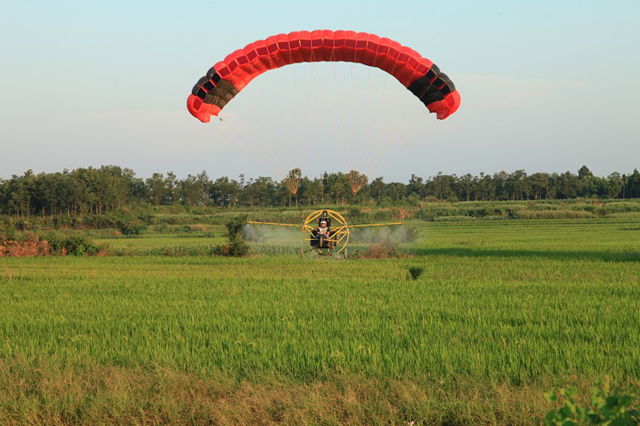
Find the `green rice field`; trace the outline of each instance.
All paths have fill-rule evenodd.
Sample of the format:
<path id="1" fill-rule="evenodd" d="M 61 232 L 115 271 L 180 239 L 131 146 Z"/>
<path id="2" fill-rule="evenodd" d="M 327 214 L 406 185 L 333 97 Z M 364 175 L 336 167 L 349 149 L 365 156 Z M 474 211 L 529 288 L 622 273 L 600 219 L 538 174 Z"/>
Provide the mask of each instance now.
<path id="1" fill-rule="evenodd" d="M 633 218 L 560 220 L 479 220 L 459 222 L 409 223 L 419 229 L 413 241 L 400 243 L 400 257 L 379 259 L 300 258 L 292 255 L 272 256 L 259 252 L 270 240 L 253 244 L 254 254 L 247 258 L 142 255 L 171 246 L 212 244 L 207 236 L 181 238 L 169 235 L 100 240 L 119 249 L 138 250 L 137 256 L 0 258 L 0 406 L 0 417 L 11 423 L 134 423 L 265 423 L 308 424 L 372 423 L 527 424 L 539 422 L 547 409 L 542 393 L 565 380 L 585 387 L 607 377 L 615 390 L 634 390 L 640 383 L 640 220 Z"/>

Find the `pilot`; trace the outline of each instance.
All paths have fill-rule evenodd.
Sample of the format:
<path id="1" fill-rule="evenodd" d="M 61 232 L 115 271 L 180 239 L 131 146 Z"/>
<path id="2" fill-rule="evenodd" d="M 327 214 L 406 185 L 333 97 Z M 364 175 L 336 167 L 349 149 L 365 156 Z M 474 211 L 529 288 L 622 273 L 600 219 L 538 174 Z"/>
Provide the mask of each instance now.
<path id="1" fill-rule="evenodd" d="M 317 229 L 317 234 L 318 236 L 323 235 L 321 236 L 329 237 L 329 229 L 327 221 L 324 219 L 322 219 L 319 224 L 318 231 Z"/>

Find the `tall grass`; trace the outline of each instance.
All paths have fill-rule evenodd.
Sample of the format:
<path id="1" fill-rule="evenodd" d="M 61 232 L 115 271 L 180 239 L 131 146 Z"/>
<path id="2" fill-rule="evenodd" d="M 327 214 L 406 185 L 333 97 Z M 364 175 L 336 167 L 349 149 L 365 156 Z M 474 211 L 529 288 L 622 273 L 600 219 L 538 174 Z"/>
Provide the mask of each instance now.
<path id="1" fill-rule="evenodd" d="M 325 385 L 336 388 L 332 401 L 355 401 L 351 408 L 322 408 L 325 417 L 311 409 L 302 419 L 332 422 L 393 423 L 424 419 L 454 423 L 526 423 L 525 417 L 509 417 L 512 412 L 541 413 L 542 390 L 558 377 L 574 376 L 586 383 L 607 374 L 618 389 L 640 382 L 640 237 L 637 220 L 607 219 L 535 221 L 518 220 L 428 223 L 404 249 L 413 252 L 413 257 L 398 259 L 303 259 L 286 253 L 286 246 L 273 248 L 282 252 L 242 259 L 210 257 L 0 258 L 0 391 L 0 414 L 9 413 L 16 422 L 58 423 L 107 418 L 154 422 L 172 421 L 190 411 L 196 419 L 208 418 L 199 408 L 223 394 L 232 401 L 239 396 L 220 387 L 245 385 L 259 387 L 275 417 L 265 414 L 256 421 L 275 421 L 285 415 L 266 390 L 271 385 L 310 395 Z M 150 389 L 165 389 L 167 374 L 199 385 L 192 393 L 173 390 L 191 401 L 170 412 L 172 398 L 161 398 Z M 147 396 L 134 395 L 138 379 L 116 379 L 108 375 L 115 371 L 139 377 Z M 303 404 L 282 390 L 279 394 L 292 413 Z M 154 238 L 130 239 L 151 244 L 140 250 L 166 248 L 169 237 L 157 237 L 162 246 L 153 246 Z M 462 403 L 475 397 L 483 400 L 472 407 L 488 407 L 482 416 Z M 376 414 L 373 401 L 391 408 L 383 414 Z M 234 413 L 264 413 L 254 405 Z M 75 386 L 88 380 L 86 399 Z M 535 403 L 525 398 L 523 389 L 534 389 Z M 458 403 L 438 407 L 438 398 Z M 92 376 L 94 370 L 107 373 L 106 378 Z M 367 400 L 367 389 L 381 389 Z M 174 247 L 182 247 L 187 240 L 178 238 Z M 55 421 L 55 412 L 69 416 Z M 499 388 L 502 396 L 490 393 Z"/>
<path id="2" fill-rule="evenodd" d="M 12 270 L 12 279 L 3 278 L 0 296 L 0 358 L 61 357 L 71 363 L 92 359 L 101 363 L 130 366 L 163 366 L 200 374 L 214 370 L 232 372 L 239 378 L 254 379 L 263 374 L 275 373 L 306 381 L 340 371 L 375 377 L 444 377 L 459 375 L 475 379 L 498 379 L 516 383 L 562 373 L 588 375 L 609 374 L 619 379 L 640 378 L 639 362 L 640 330 L 629 325 L 640 323 L 640 289 L 637 263 L 604 262 L 597 260 L 553 260 L 542 258 L 501 258 L 441 256 L 423 259 L 397 260 L 322 262 L 292 258 L 268 258 L 233 261 L 201 258 L 183 259 L 151 258 L 69 259 L 63 263 L 47 258 L 3 261 L 4 268 Z M 407 266 L 425 268 L 415 281 L 406 281 Z"/>

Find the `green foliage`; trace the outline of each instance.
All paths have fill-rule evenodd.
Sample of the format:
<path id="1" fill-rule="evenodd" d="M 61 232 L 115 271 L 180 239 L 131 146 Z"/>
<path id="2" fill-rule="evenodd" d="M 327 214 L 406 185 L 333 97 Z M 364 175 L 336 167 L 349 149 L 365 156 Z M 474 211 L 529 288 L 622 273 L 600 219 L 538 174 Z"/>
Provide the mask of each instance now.
<path id="1" fill-rule="evenodd" d="M 216 247 L 214 253 L 221 256 L 240 257 L 248 255 L 250 249 L 248 245 L 241 240 L 235 240 L 230 242 Z"/>
<path id="2" fill-rule="evenodd" d="M 229 242 L 226 244 L 219 246 L 216 250 L 216 254 L 223 256 L 241 257 L 247 255 L 249 251 L 249 247 L 243 239 L 243 229 L 246 225 L 247 217 L 246 215 L 241 215 L 234 217 L 225 225 Z"/>
<path id="3" fill-rule="evenodd" d="M 181 206 L 183 211 L 190 213 L 202 207 L 213 206 L 226 208 L 249 207 L 283 207 L 287 205 L 316 206 L 330 204 L 341 205 L 345 204 L 418 207 L 426 201 L 458 201 L 577 199 L 617 199 L 640 198 L 640 173 L 637 169 L 627 176 L 615 172 L 605 177 L 594 176 L 585 165 L 577 172 L 528 174 L 523 170 L 476 176 L 466 174 L 462 176 L 440 174 L 424 179 L 413 174 L 408 184 L 397 182 L 384 182 L 381 177 L 371 181 L 364 175 L 353 171 L 349 173 L 327 173 L 315 179 L 301 176 L 299 168 L 281 183 L 267 177 L 246 180 L 243 176 L 237 181 L 224 176 L 212 181 L 205 172 L 179 179 L 174 173 L 155 173 L 148 179 L 137 178 L 133 171 L 115 166 L 103 166 L 99 168 L 81 168 L 60 173 L 45 173 L 35 174 L 30 170 L 19 176 L 0 181 L 0 214 L 8 214 L 29 221 L 32 216 L 52 216 L 56 226 L 73 222 L 76 217 L 82 223 L 86 215 L 96 215 L 143 206 Z M 294 204 L 291 196 L 292 192 L 296 194 Z"/>
<path id="4" fill-rule="evenodd" d="M 246 225 L 247 219 L 247 215 L 239 215 L 234 217 L 228 222 L 225 225 L 227 232 L 229 240 L 232 241 L 242 237 L 242 228 Z"/>
<path id="5" fill-rule="evenodd" d="M 591 388 L 590 404 L 581 404 L 576 400 L 577 394 L 577 388 L 573 386 L 561 387 L 545 395 L 548 401 L 561 407 L 549 411 L 545 417 L 545 423 L 550 426 L 565 426 L 589 424 L 596 425 L 627 426 L 640 425 L 640 406 L 636 396 L 627 394 L 611 394 L 608 380 Z"/>
<path id="6" fill-rule="evenodd" d="M 123 235 L 138 235 L 142 233 L 146 229 L 146 225 L 143 223 L 135 221 L 122 221 L 118 223 L 118 228 Z"/>
<path id="7" fill-rule="evenodd" d="M 5 241 L 13 241 L 18 240 L 19 236 L 19 234 L 15 229 L 14 227 L 5 226 L 1 226 L 3 227 L 0 227 L 0 242 Z"/>
<path id="8" fill-rule="evenodd" d="M 76 256 L 81 256 L 85 255 L 92 256 L 98 254 L 102 249 L 101 247 L 93 243 L 85 237 L 77 235 L 67 236 L 61 235 L 54 233 L 49 233 L 39 238 L 48 242 L 54 254 L 64 254 Z"/>
<path id="9" fill-rule="evenodd" d="M 412 280 L 416 280 L 422 275 L 424 271 L 424 267 L 420 266 L 412 266 L 407 268 L 407 269 L 409 276 Z"/>

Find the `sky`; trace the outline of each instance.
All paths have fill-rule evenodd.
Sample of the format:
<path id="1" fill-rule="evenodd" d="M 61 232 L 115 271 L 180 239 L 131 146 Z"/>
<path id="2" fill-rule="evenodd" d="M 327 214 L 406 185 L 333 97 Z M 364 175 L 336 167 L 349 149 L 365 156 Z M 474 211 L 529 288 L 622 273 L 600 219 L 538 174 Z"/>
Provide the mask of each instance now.
<path id="1" fill-rule="evenodd" d="M 211 176 L 283 177 L 288 170 L 298 166 L 308 175 L 355 169 L 386 180 L 407 181 L 412 173 L 426 178 L 439 172 L 461 174 L 523 169 L 530 173 L 575 171 L 585 163 L 597 175 L 630 172 L 640 164 L 640 1 L 416 1 L 299 1 L 241 2 L 193 0 L 187 2 L 62 0 L 58 2 L 20 0 L 3 3 L 0 26 L 0 178 L 27 171 L 44 172 L 110 164 L 131 168 L 144 178 L 156 172 L 174 171 L 180 177 L 205 171 Z M 362 65 L 338 63 L 298 64 L 265 73 L 253 81 L 221 112 L 221 119 L 203 125 L 186 111 L 185 100 L 195 82 L 216 62 L 249 43 L 278 33 L 316 29 L 347 29 L 375 33 L 411 47 L 437 64 L 454 81 L 463 101 L 459 111 L 445 121 L 436 120 L 413 95 L 386 73 Z"/>

